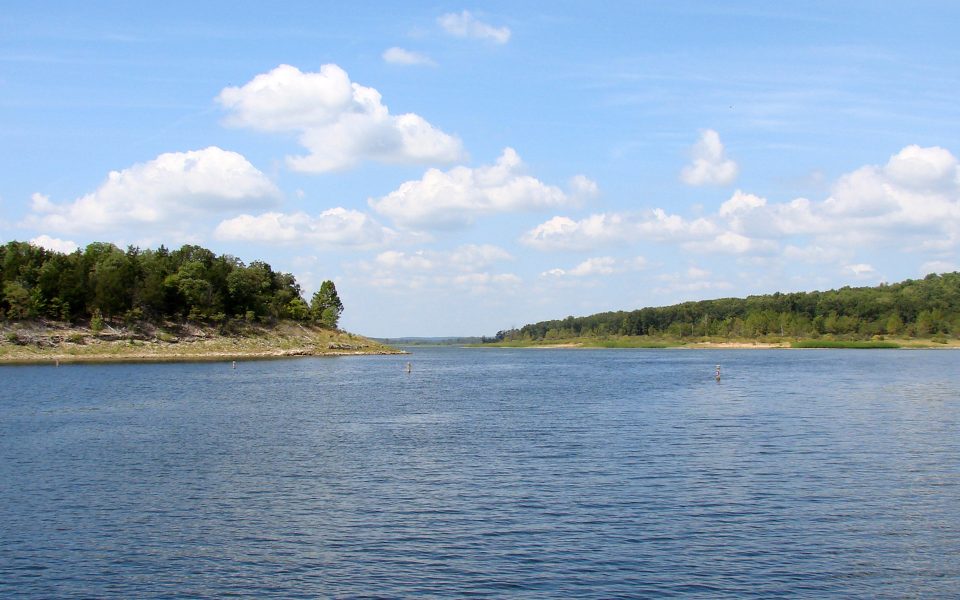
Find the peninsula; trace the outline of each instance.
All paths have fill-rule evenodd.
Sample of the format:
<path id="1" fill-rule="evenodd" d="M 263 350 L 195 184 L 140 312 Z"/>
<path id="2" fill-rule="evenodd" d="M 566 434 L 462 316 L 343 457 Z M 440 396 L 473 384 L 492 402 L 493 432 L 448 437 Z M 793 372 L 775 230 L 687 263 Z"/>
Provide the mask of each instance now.
<path id="1" fill-rule="evenodd" d="M 204 248 L 188 244 L 173 252 L 162 246 L 154 251 L 130 247 L 125 251 L 107 243 L 95 243 L 67 255 L 23 242 L 10 242 L 0 247 L 0 362 L 30 362 L 233 359 L 307 355 L 380 354 L 401 352 L 388 346 L 339 329 L 338 325 L 344 306 L 332 281 L 324 281 L 308 303 L 293 275 L 274 271 L 269 264 L 257 260 L 248 265 L 230 255 L 217 255 Z"/>

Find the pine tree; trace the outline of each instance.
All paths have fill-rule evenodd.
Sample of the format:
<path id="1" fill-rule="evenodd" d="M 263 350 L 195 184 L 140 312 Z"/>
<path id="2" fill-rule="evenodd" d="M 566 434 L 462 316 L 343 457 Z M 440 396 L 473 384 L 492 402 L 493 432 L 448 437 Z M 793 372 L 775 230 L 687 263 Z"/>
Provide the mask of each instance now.
<path id="1" fill-rule="evenodd" d="M 310 305 L 310 309 L 312 318 L 323 326 L 333 329 L 337 328 L 340 315 L 343 310 L 343 306 L 333 282 L 329 280 L 325 280 L 321 285 L 320 289 L 313 295 Z"/>

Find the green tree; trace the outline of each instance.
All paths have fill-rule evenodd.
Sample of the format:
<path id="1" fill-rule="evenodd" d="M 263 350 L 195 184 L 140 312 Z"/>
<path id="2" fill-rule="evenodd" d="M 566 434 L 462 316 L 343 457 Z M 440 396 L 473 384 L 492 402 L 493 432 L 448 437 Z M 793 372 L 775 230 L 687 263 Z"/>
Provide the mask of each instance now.
<path id="1" fill-rule="evenodd" d="M 290 301 L 286 309 L 291 318 L 298 321 L 304 321 L 308 319 L 310 315 L 310 306 L 301 298 L 297 297 Z"/>
<path id="2" fill-rule="evenodd" d="M 894 312 L 886 321 L 884 328 L 887 333 L 893 335 L 899 334 L 903 331 L 904 325 L 898 313 Z"/>
<path id="3" fill-rule="evenodd" d="M 29 314 L 31 302 L 30 292 L 20 283 L 16 281 L 9 281 L 4 284 L 4 300 L 7 304 L 6 317 L 12 319 L 21 319 L 26 318 Z"/>
<path id="4" fill-rule="evenodd" d="M 329 280 L 325 280 L 321 285 L 320 289 L 313 295 L 310 305 L 311 316 L 323 326 L 334 329 L 338 326 L 339 318 L 343 310 L 343 306 L 333 282 Z"/>
<path id="5" fill-rule="evenodd" d="M 93 287 L 93 305 L 107 317 L 111 317 L 122 313 L 130 308 L 131 298 L 131 291 L 134 286 L 134 273 L 126 253 L 112 246 L 99 255 L 90 276 Z"/>

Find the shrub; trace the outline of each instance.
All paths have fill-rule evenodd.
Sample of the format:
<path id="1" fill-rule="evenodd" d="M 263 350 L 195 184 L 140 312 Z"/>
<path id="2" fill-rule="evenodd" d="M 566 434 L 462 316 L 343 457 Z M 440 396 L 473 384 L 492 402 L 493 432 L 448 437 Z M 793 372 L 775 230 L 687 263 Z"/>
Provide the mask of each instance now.
<path id="1" fill-rule="evenodd" d="M 99 310 L 95 310 L 91 319 L 90 323 L 90 327 L 93 332 L 98 333 L 104 329 L 104 321 L 101 313 Z"/>

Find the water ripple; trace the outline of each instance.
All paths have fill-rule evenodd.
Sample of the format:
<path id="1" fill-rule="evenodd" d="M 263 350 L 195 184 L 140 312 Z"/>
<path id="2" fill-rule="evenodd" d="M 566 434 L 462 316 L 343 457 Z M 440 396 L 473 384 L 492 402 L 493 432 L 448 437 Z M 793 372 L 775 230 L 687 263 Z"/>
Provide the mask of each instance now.
<path id="1" fill-rule="evenodd" d="M 411 357 L 355 357 L 242 363 L 236 371 L 221 363 L 3 368 L 0 397 L 0 596 L 33 598 L 334 597 L 823 598 L 955 597 L 960 579 L 960 352 L 593 351 L 589 352 L 485 351 L 417 350 L 412 374 L 402 368 Z M 718 385 L 711 376 L 714 364 L 723 363 L 725 378 Z"/>

